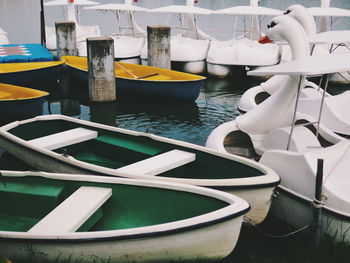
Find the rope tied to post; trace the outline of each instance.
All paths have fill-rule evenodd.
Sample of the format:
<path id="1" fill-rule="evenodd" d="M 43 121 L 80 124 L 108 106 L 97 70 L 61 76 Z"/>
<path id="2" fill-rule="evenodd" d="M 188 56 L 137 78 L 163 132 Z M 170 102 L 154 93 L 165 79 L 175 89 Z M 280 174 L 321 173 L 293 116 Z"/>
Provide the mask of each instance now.
<path id="1" fill-rule="evenodd" d="M 324 207 L 325 204 L 323 200 L 320 200 L 322 201 L 316 199 L 315 197 L 311 203 L 311 206 L 314 208 L 320 209 Z"/>
<path id="2" fill-rule="evenodd" d="M 244 216 L 244 223 L 245 223 L 253 227 L 257 230 L 262 234 L 265 236 L 272 238 L 286 238 L 301 232 L 312 226 L 310 225 L 306 225 L 300 228 L 288 233 L 280 235 L 274 235 L 269 233 L 265 231 L 255 224 L 254 223 L 249 216 Z"/>

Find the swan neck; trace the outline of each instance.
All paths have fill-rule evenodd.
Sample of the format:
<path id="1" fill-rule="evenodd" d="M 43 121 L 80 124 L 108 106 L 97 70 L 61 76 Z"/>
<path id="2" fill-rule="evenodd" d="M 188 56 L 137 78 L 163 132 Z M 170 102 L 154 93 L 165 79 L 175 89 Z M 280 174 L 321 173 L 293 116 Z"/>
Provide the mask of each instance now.
<path id="1" fill-rule="evenodd" d="M 330 7 L 330 4 L 331 0 L 321 0 L 321 6 L 322 8 L 326 8 Z"/>
<path id="2" fill-rule="evenodd" d="M 186 0 L 186 5 L 189 6 L 194 6 L 194 0 Z"/>
<path id="3" fill-rule="evenodd" d="M 69 21 L 77 23 L 75 12 L 75 5 L 73 1 L 73 3 L 68 0 L 67 1 L 67 21 Z"/>
<path id="4" fill-rule="evenodd" d="M 250 6 L 258 6 L 259 2 L 259 0 L 250 0 Z"/>
<path id="5" fill-rule="evenodd" d="M 294 60 L 306 58 L 310 55 L 310 49 L 308 41 L 306 35 L 304 31 L 302 31 L 302 34 L 292 34 L 285 37 L 290 46 L 292 55 L 292 60 Z"/>

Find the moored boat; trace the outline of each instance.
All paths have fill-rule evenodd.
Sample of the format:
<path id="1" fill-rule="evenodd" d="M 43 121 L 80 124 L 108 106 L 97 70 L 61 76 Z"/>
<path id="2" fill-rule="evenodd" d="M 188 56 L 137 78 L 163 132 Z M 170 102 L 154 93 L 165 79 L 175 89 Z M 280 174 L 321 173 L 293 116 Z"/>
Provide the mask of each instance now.
<path id="1" fill-rule="evenodd" d="M 199 95 L 201 86 L 206 78 L 202 76 L 166 69 L 141 65 L 119 62 L 115 62 L 115 71 L 117 96 L 146 96 L 150 98 L 160 98 L 193 101 L 197 99 Z M 87 58 L 72 56 L 64 56 L 62 59 L 69 68 L 74 78 L 87 85 L 88 81 L 88 67 Z"/>
<path id="2" fill-rule="evenodd" d="M 297 113 L 298 94 L 305 86 L 305 76 L 325 74 L 322 87 L 325 91 L 327 87 L 327 79 L 329 74 L 350 69 L 350 54 L 326 54 L 322 56 L 309 56 L 308 44 L 303 27 L 293 18 L 288 16 L 274 17 L 267 32 L 267 39 L 280 40 L 285 38 L 289 43 L 295 36 L 299 37 L 296 41 L 305 47 L 299 55 L 304 52 L 304 56 L 296 60 L 258 69 L 248 72 L 248 75 L 285 75 L 289 77 L 288 82 L 266 100 L 250 111 L 233 121 L 221 125 L 208 137 L 207 145 L 223 151 L 228 151 L 227 142 L 239 141 L 239 137 L 249 139 L 250 144 L 259 156 L 259 162 L 271 168 L 281 176 L 281 183 L 278 187 L 272 208 L 271 213 L 290 225 L 299 228 L 310 226 L 312 222 L 313 209 L 310 205 L 315 195 L 316 173 L 318 160 L 324 160 L 323 175 L 323 197 L 313 203 L 322 210 L 322 232 L 329 235 L 339 241 L 350 242 L 349 228 L 350 224 L 348 191 L 350 182 L 346 174 L 349 168 L 350 146 L 349 140 L 332 131 L 323 125 L 322 107 L 326 107 L 326 98 L 322 101 L 321 108 L 317 120 L 305 114 Z M 247 129 L 245 135 L 243 129 Z"/>
<path id="3" fill-rule="evenodd" d="M 218 260 L 228 255 L 234 248 L 238 239 L 244 214 L 249 210 L 249 205 L 242 199 L 216 190 L 171 183 L 166 183 L 88 175 L 54 174 L 39 172 L 3 171 L 1 173 L 0 195 L 2 199 L 0 206 L 0 253 L 16 262 L 91 262 L 97 260 L 103 262 L 148 262 L 209 261 Z"/>
<path id="4" fill-rule="evenodd" d="M 253 223 L 259 223 L 264 220 L 269 210 L 272 194 L 275 187 L 279 182 L 279 178 L 274 171 L 253 161 L 233 155 L 221 153 L 201 146 L 174 140 L 146 133 L 132 131 L 81 120 L 61 115 L 46 115 L 22 121 L 11 123 L 0 128 L 0 147 L 36 169 L 49 171 L 69 173 L 92 174 L 165 181 L 203 186 L 218 189 L 235 194 L 248 201 L 252 208 L 247 215 Z"/>
<path id="5" fill-rule="evenodd" d="M 6 84 L 0 84 L 0 123 L 2 124 L 17 120 L 27 119 L 42 114 L 43 110 L 43 104 L 45 97 L 49 95 L 47 92 L 23 87 Z"/>
<path id="6" fill-rule="evenodd" d="M 63 63 L 62 61 L 45 61 L 43 62 L 36 62 L 14 63 L 0 63 L 0 83 L 4 83 L 16 85 L 20 85 L 38 83 L 43 83 L 51 81 L 55 81 L 59 78 L 60 68 Z"/>

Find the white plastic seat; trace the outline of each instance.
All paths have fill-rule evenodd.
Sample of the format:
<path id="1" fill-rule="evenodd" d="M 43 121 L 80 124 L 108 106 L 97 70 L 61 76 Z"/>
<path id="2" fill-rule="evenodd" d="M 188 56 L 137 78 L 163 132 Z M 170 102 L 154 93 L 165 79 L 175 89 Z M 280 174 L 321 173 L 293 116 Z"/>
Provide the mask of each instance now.
<path id="1" fill-rule="evenodd" d="M 194 161 L 196 157 L 194 153 L 187 152 L 179 150 L 171 150 L 171 151 L 151 157 L 141 161 L 125 166 L 116 170 L 120 172 L 131 174 L 146 175 L 154 176 L 167 171 L 178 167 Z"/>
<path id="2" fill-rule="evenodd" d="M 95 131 L 83 128 L 76 128 L 74 129 L 69 130 L 62 132 L 56 133 L 51 135 L 45 136 L 31 140 L 27 141 L 33 146 L 43 148 L 48 150 L 52 150 L 78 143 L 92 139 L 97 137 L 98 135 L 97 131 Z"/>
<path id="3" fill-rule="evenodd" d="M 94 187 L 90 187 L 82 186 L 58 206 L 31 228 L 28 232 L 32 233 L 55 234 L 59 234 L 71 232 L 74 232 L 80 228 L 112 195 L 112 189 L 108 188 Z"/>

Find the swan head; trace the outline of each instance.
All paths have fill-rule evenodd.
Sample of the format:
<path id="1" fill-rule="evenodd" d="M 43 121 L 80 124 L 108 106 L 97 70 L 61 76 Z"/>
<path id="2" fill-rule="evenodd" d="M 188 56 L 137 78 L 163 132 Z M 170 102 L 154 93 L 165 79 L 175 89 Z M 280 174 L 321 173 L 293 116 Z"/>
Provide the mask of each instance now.
<path id="1" fill-rule="evenodd" d="M 303 6 L 299 4 L 295 4 L 288 7 L 284 14 L 292 17 L 299 22 L 304 29 L 306 34 L 309 36 L 313 35 L 317 33 L 317 30 L 315 21 L 313 17 L 308 10 L 308 9 Z"/>
<path id="2" fill-rule="evenodd" d="M 303 29 L 300 25 L 294 18 L 286 16 L 277 16 L 274 18 L 272 20 L 267 26 L 268 29 L 266 33 L 266 36 L 261 38 L 259 41 L 260 43 L 264 43 L 263 40 L 266 43 L 275 41 L 279 41 L 284 39 L 288 41 L 288 38 L 297 32 L 300 34 L 304 33 L 305 34 Z"/>
<path id="3" fill-rule="evenodd" d="M 271 23 L 267 26 L 268 28 L 267 33 L 266 31 L 266 36 L 259 39 L 259 43 L 268 43 L 274 41 L 286 40 L 290 46 L 292 51 L 292 55 L 293 59 L 304 58 L 310 54 L 310 49 L 307 36 L 303 28 L 294 18 L 287 15 L 282 15 L 276 17 L 272 19 Z"/>

